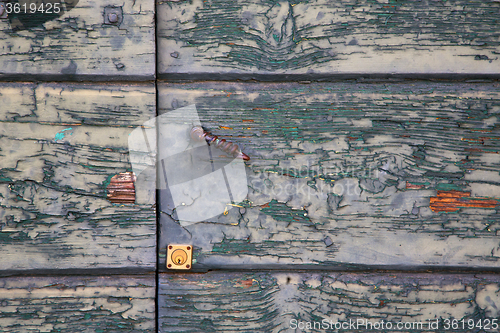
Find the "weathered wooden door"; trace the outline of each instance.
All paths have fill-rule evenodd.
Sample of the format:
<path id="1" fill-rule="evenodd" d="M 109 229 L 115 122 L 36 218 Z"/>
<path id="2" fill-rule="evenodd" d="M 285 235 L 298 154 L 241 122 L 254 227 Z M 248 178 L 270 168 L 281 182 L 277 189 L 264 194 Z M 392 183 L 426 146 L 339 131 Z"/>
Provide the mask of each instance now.
<path id="1" fill-rule="evenodd" d="M 500 299 L 499 254 L 500 162 L 500 42 L 499 1 L 215 1 L 62 1 L 57 15 L 39 12 L 40 0 L 34 13 L 24 13 L 22 0 L 5 2 L 1 29 L 0 180 L 1 263 L 0 324 L 1 331 L 176 332 L 498 332 Z M 194 158 L 188 132 L 194 125 L 236 144 L 251 160 L 227 158 L 227 153 L 210 145 L 209 157 Z M 188 271 L 167 268 L 167 246 L 190 245 L 194 254 Z"/>
<path id="2" fill-rule="evenodd" d="M 52 1 L 20 1 L 1 1 L 0 40 L 0 155 L 0 215 L 1 225 L 0 272 L 0 332 L 155 332 L 156 212 L 154 206 L 154 181 L 152 195 L 148 195 L 147 189 L 137 189 L 137 200 L 132 204 L 116 204 L 107 200 L 107 186 L 114 175 L 131 171 L 128 148 L 128 136 L 132 129 L 156 115 L 154 21 L 154 3 L 148 0 L 122 1 L 108 0 Z"/>

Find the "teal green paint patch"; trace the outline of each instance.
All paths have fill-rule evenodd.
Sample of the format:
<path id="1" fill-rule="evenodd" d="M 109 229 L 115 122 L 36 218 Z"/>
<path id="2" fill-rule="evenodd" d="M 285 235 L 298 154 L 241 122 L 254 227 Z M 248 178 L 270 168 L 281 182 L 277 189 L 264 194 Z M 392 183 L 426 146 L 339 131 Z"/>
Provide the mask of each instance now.
<path id="1" fill-rule="evenodd" d="M 6 176 L 2 173 L 0 171 L 0 183 L 11 182 L 12 182 L 12 179 Z"/>
<path id="2" fill-rule="evenodd" d="M 411 181 L 409 182 L 413 185 L 422 186 L 427 186 L 431 185 L 431 183 L 427 181 L 428 182 L 426 182 Z"/>
<path id="3" fill-rule="evenodd" d="M 56 133 L 55 137 L 55 141 L 63 140 L 64 138 L 66 133 L 63 132 L 67 131 L 72 130 L 72 128 L 68 128 L 63 130 L 62 130 L 57 133 Z M 69 134 L 72 135 L 72 133 Z"/>
<path id="4" fill-rule="evenodd" d="M 113 303 L 127 304 L 131 304 L 129 297 L 123 297 L 109 296 L 107 300 L 110 304 L 111 303 L 115 302 Z"/>
<path id="5" fill-rule="evenodd" d="M 261 210 L 263 213 L 272 217 L 277 221 L 294 222 L 300 222 L 309 224 L 311 223 L 310 219 L 306 217 L 306 210 L 294 210 L 282 203 L 277 202 L 276 200 L 272 200 L 263 208 Z"/>
<path id="6" fill-rule="evenodd" d="M 5 243 L 23 242 L 31 239 L 28 234 L 22 231 L 18 232 L 11 232 L 7 233 L 3 232 L 0 232 L 0 242 Z"/>
<path id="7" fill-rule="evenodd" d="M 239 239 L 231 239 L 225 238 L 219 243 L 214 244 L 212 251 L 214 253 L 235 255 L 234 254 L 245 254 L 265 253 L 269 249 L 275 248 L 278 244 L 282 245 L 285 243 L 282 241 L 265 241 L 261 243 L 252 243 L 249 238 L 241 240 Z"/>
<path id="8" fill-rule="evenodd" d="M 79 163 L 79 165 L 85 168 L 90 169 L 99 169 L 98 167 L 94 166 L 87 165 L 82 163 Z"/>
<path id="9" fill-rule="evenodd" d="M 448 191 L 453 190 L 460 191 L 464 191 L 463 187 L 460 186 L 455 184 L 445 183 L 441 183 L 436 185 L 436 190 L 443 191 Z"/>
<path id="10" fill-rule="evenodd" d="M 113 174 L 109 174 L 105 180 L 104 180 L 102 184 L 102 188 L 106 189 L 109 185 L 113 176 L 114 176 Z"/>
<path id="11" fill-rule="evenodd" d="M 212 252 L 219 253 L 229 254 L 242 252 L 251 253 L 256 251 L 256 247 L 254 243 L 250 243 L 250 239 L 241 240 L 224 238 L 221 243 L 214 244 Z"/>

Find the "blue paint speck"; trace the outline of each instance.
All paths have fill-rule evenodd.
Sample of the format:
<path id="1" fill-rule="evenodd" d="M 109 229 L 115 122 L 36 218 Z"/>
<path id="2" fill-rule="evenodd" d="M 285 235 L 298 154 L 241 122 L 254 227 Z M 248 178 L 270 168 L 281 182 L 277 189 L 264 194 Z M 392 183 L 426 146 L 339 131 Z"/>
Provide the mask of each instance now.
<path id="1" fill-rule="evenodd" d="M 68 128 L 66 129 L 65 129 L 57 133 L 56 132 L 55 139 L 56 141 L 64 139 L 65 135 L 65 133 L 63 132 L 67 131 L 72 130 L 72 128 Z M 72 135 L 72 133 L 69 134 Z"/>

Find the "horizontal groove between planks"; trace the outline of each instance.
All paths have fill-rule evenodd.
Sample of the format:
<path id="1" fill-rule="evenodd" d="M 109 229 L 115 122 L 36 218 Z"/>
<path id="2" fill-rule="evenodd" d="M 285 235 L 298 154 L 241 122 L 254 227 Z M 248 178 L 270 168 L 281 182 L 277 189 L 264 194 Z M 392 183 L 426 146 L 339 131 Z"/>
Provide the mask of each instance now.
<path id="1" fill-rule="evenodd" d="M 192 81 L 243 81 L 266 82 L 298 82 L 302 81 L 321 82 L 337 82 L 347 80 L 359 80 L 362 82 L 368 82 L 372 81 L 376 82 L 416 80 L 420 81 L 433 80 L 461 81 L 492 80 L 496 81 L 500 79 L 500 74 L 478 74 L 472 73 L 468 74 L 456 73 L 372 73 L 368 74 L 364 73 L 317 74 L 254 74 L 226 73 L 222 74 L 214 73 L 157 73 L 157 81 L 171 81 L 175 82 Z"/>

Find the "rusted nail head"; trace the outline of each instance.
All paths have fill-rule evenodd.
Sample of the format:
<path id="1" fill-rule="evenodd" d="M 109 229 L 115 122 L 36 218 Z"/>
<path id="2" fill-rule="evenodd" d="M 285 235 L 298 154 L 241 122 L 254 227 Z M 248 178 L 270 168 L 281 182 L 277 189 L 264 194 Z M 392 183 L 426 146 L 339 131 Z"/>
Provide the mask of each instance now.
<path id="1" fill-rule="evenodd" d="M 188 245 L 187 250 L 190 250 L 192 248 L 189 246 Z"/>
<path id="2" fill-rule="evenodd" d="M 5 7 L 4 3 L 0 3 L 0 16 L 1 16 L 3 15 L 5 11 Z"/>

